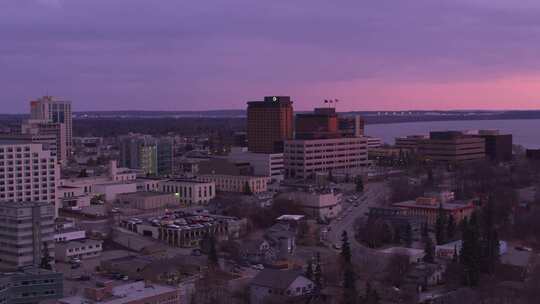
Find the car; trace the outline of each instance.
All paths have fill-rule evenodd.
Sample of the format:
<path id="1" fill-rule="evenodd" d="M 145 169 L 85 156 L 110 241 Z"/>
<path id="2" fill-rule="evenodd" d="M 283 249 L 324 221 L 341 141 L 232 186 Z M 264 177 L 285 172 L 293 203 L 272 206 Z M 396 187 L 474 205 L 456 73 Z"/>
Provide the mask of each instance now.
<path id="1" fill-rule="evenodd" d="M 342 244 L 334 243 L 332 247 L 337 250 L 341 250 L 342 246 L 340 245 Z"/>
<path id="2" fill-rule="evenodd" d="M 259 270 L 264 270 L 264 266 L 261 264 L 258 264 L 250 266 L 254 269 Z"/>
<path id="3" fill-rule="evenodd" d="M 357 203 L 356 203 L 352 206 L 357 207 L 360 205 Z"/>
<path id="4" fill-rule="evenodd" d="M 73 264 L 77 264 L 81 263 L 81 259 L 79 258 L 71 258 L 69 262 Z"/>
<path id="5" fill-rule="evenodd" d="M 80 268 L 81 265 L 77 263 L 73 263 L 72 265 L 71 263 L 71 269 L 75 269 Z"/>

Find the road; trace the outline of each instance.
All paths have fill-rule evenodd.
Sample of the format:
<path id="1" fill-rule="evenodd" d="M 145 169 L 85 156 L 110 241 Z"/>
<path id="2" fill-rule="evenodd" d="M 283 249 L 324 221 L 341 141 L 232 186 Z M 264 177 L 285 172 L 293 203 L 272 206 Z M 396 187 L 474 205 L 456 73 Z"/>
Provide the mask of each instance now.
<path id="1" fill-rule="evenodd" d="M 343 231 L 347 231 L 353 255 L 360 254 L 367 249 L 354 240 L 354 224 L 356 219 L 360 217 L 365 217 L 370 208 L 368 207 L 376 206 L 380 199 L 387 195 L 387 187 L 385 182 L 379 182 L 377 183 L 369 183 L 366 185 L 366 189 L 362 195 L 356 194 L 355 195 L 360 196 L 357 207 L 354 206 L 354 203 L 350 203 L 345 200 L 352 195 L 348 195 L 344 197 L 342 214 L 340 218 L 334 220 L 329 224 L 330 230 L 327 235 L 327 239 L 328 243 L 341 245 L 341 237 Z"/>

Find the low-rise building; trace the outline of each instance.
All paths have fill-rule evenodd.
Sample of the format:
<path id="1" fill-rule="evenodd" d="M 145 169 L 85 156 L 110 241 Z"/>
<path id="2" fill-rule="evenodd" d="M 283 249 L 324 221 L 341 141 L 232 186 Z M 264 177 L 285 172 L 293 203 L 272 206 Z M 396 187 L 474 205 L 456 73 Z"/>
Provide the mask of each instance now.
<path id="1" fill-rule="evenodd" d="M 61 304 L 85 304 L 89 303 L 100 304 L 139 304 L 143 303 L 148 304 L 180 304 L 178 289 L 174 287 L 170 286 L 151 284 L 141 281 L 137 282 L 131 283 L 116 286 L 112 286 L 112 282 L 101 282 L 95 287 L 86 289 L 84 295 L 62 298 L 57 301 Z"/>
<path id="2" fill-rule="evenodd" d="M 142 219 L 136 218 L 126 219 L 120 222 L 120 226 L 126 229 L 141 235 L 154 238 L 166 242 L 169 246 L 180 247 L 194 247 L 198 246 L 202 240 L 212 234 L 217 240 L 225 240 L 238 238 L 244 222 L 236 218 L 202 213 L 203 214 L 177 211 L 171 212 L 164 216 L 157 218 L 148 218 Z"/>
<path id="3" fill-rule="evenodd" d="M 485 139 L 477 136 L 471 135 L 458 131 L 442 131 L 440 132 L 431 132 L 429 139 L 421 141 L 418 151 L 419 153 L 424 159 L 438 163 L 444 163 L 455 164 L 482 160 L 486 159 L 486 152 Z"/>
<path id="4" fill-rule="evenodd" d="M 67 228 L 62 228 L 58 229 L 58 227 L 55 232 L 54 237 L 55 242 L 59 243 L 60 242 L 68 242 L 76 240 L 81 240 L 86 238 L 86 231 L 83 229 L 78 228 L 74 227 L 69 227 Z"/>
<path id="5" fill-rule="evenodd" d="M 470 201 L 459 201 L 441 202 L 437 199 L 432 197 L 420 197 L 415 200 L 396 203 L 392 206 L 407 209 L 406 215 L 425 217 L 428 224 L 432 225 L 435 224 L 439 209 L 441 206 L 446 216 L 450 215 L 453 216 L 456 223 L 460 223 L 465 218 L 471 216 L 475 208 L 473 203 Z"/>
<path id="6" fill-rule="evenodd" d="M 417 152 L 421 142 L 429 138 L 425 135 L 410 135 L 408 136 L 395 138 L 395 148 L 408 152 L 413 152 L 413 153 Z"/>
<path id="7" fill-rule="evenodd" d="M 282 193 L 278 197 L 284 198 L 293 202 L 297 205 L 301 207 L 306 214 L 314 218 L 319 219 L 327 220 L 335 218 L 341 213 L 342 207 L 341 203 L 342 197 L 341 193 L 337 193 L 330 189 L 325 190 L 303 191 L 295 191 Z"/>
<path id="8" fill-rule="evenodd" d="M 37 304 L 43 301 L 59 299 L 63 296 L 63 277 L 62 273 L 55 272 L 35 267 L 27 268 L 14 272 L 0 274 L 0 303 L 5 304 Z"/>
<path id="9" fill-rule="evenodd" d="M 67 262 L 75 258 L 81 259 L 85 259 L 97 257 L 101 255 L 103 242 L 99 240 L 86 239 L 84 240 L 76 240 L 68 242 L 61 242 L 56 244 L 55 249 L 55 253 L 56 259 L 65 262 Z"/>
<path id="10" fill-rule="evenodd" d="M 244 193 L 248 192 L 251 193 L 262 193 L 268 190 L 267 186 L 270 179 L 269 177 L 263 176 L 237 175 L 222 175 L 207 174 L 198 176 L 199 180 L 206 182 L 210 182 L 215 183 L 217 191 L 225 192 Z"/>
<path id="11" fill-rule="evenodd" d="M 307 179 L 313 177 L 318 173 L 323 172 L 347 173 L 352 175 L 360 169 L 368 165 L 367 139 L 363 137 L 355 137 L 353 138 L 340 138 L 300 140 L 298 139 L 285 141 L 284 154 L 284 160 L 286 175 L 291 178 Z"/>
<path id="12" fill-rule="evenodd" d="M 279 181 L 284 179 L 284 164 L 283 153 L 274 153 L 270 154 L 249 152 L 246 147 L 233 147 L 230 153 L 227 157 L 228 160 L 238 162 L 246 162 L 250 164 L 253 169 L 253 174 L 255 175 L 268 177 L 273 181 Z"/>
<path id="13" fill-rule="evenodd" d="M 179 203 L 187 205 L 206 205 L 211 199 L 215 198 L 216 186 L 214 182 L 210 181 L 205 181 L 194 179 L 169 179 L 167 180 L 163 180 L 158 183 L 159 187 L 159 191 L 167 193 L 173 193 Z"/>
<path id="14" fill-rule="evenodd" d="M 295 270 L 287 270 L 265 269 L 258 273 L 249 285 L 250 301 L 251 304 L 276 303 L 283 303 L 289 299 L 296 297 L 309 295 L 313 292 L 315 285 L 314 283 L 303 275 L 301 271 Z"/>
<path id="15" fill-rule="evenodd" d="M 160 209 L 167 207 L 178 205 L 177 199 L 173 193 L 151 192 L 137 192 L 133 193 L 121 194 L 117 196 L 118 203 L 123 206 L 126 206 L 130 208 L 145 210 Z"/>
<path id="16" fill-rule="evenodd" d="M 455 254 L 460 252 L 462 248 L 462 242 L 461 240 L 457 240 L 452 242 L 441 245 L 437 245 L 435 248 L 435 253 L 436 257 L 448 259 L 452 259 L 453 258 Z M 503 255 L 508 251 L 508 247 L 506 242 L 504 241 L 499 241 L 499 255 Z"/>
<path id="17" fill-rule="evenodd" d="M 133 181 L 122 181 L 118 182 L 110 182 L 99 184 L 94 185 L 94 190 L 95 194 L 101 195 L 104 197 L 105 201 L 110 202 L 115 201 L 120 194 L 133 193 L 137 191 L 137 184 Z"/>

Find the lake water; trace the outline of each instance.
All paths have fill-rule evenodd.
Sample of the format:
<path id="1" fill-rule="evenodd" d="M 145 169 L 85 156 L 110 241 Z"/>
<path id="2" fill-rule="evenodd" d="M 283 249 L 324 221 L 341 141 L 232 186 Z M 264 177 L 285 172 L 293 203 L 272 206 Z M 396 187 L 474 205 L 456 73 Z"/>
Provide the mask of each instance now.
<path id="1" fill-rule="evenodd" d="M 540 148 L 540 119 L 532 119 L 528 120 L 476 120 L 421 122 L 396 123 L 390 124 L 378 124 L 366 125 L 366 135 L 377 137 L 381 138 L 385 143 L 393 144 L 396 137 L 419 134 L 427 134 L 431 131 L 458 130 L 500 129 L 501 133 L 513 134 L 513 142 L 528 148 Z"/>

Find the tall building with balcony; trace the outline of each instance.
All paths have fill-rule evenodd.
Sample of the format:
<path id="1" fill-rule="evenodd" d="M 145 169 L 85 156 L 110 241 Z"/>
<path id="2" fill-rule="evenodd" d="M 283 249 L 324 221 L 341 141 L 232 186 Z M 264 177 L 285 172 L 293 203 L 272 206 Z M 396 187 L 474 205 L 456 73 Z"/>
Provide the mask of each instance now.
<path id="1" fill-rule="evenodd" d="M 4 140 L 0 140 L 0 202 L 26 202 L 30 201 L 47 203 L 58 210 L 57 188 L 60 174 L 56 158 L 50 150 L 46 150 L 42 144 L 20 141 Z"/>
<path id="2" fill-rule="evenodd" d="M 283 142 L 293 138 L 293 108 L 291 99 L 287 96 L 272 96 L 270 97 L 264 97 L 264 101 L 254 101 L 248 102 L 247 115 L 247 130 L 248 148 L 250 152 L 271 154 L 276 153 L 283 153 Z"/>
<path id="3" fill-rule="evenodd" d="M 51 96 L 44 96 L 42 97 L 30 102 L 30 120 L 41 121 L 41 123 L 55 124 L 59 125 L 56 127 L 63 129 L 60 136 L 62 136 L 61 140 L 65 141 L 65 155 L 67 156 L 71 155 L 72 147 L 72 139 L 73 135 L 72 128 L 72 118 L 71 101 L 61 100 L 55 98 Z M 45 132 L 49 127 L 43 127 Z"/>
<path id="4" fill-rule="evenodd" d="M 54 219 L 55 213 L 54 208 L 51 204 L 44 202 L 5 202 L 0 202 L 0 231 L 9 232 L 8 234 L 0 233 L 0 269 L 4 271 L 13 271 L 22 268 L 32 266 L 39 266 L 46 246 L 50 256 L 54 261 Z"/>

